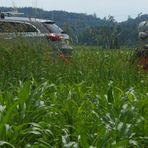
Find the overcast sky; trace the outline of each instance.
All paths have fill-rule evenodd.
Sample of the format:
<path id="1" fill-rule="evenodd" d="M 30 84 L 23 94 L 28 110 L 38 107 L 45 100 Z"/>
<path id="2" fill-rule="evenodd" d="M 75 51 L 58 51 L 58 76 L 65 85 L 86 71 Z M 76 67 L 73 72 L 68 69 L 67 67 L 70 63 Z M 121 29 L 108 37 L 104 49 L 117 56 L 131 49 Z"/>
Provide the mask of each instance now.
<path id="1" fill-rule="evenodd" d="M 82 13 L 92 14 L 96 13 L 97 17 L 103 18 L 104 17 L 109 15 L 113 15 L 117 21 L 123 21 L 127 19 L 129 15 L 134 18 L 141 12 L 144 14 L 148 14 L 148 0 L 0 0 L 0 6 L 13 6 L 13 4 L 14 2 L 17 7 L 22 7 L 29 6 L 36 7 L 36 6 L 45 10 L 64 10 L 69 12 L 73 12 Z"/>

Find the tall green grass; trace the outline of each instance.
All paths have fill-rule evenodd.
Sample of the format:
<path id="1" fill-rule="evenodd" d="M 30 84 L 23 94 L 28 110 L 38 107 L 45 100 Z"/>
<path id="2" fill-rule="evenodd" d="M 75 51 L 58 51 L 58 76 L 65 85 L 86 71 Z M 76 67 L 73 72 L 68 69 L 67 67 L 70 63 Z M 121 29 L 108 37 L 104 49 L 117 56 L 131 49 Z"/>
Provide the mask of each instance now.
<path id="1" fill-rule="evenodd" d="M 136 65 L 132 65 L 128 62 L 132 52 L 128 50 L 119 50 L 107 51 L 95 48 L 76 47 L 71 60 L 69 64 L 65 64 L 61 59 L 53 59 L 50 55 L 51 50 L 46 43 L 25 42 L 21 40 L 12 42 L 1 42 L 0 47 L 0 127 L 0 147 L 30 148 L 44 148 L 55 147 L 59 148 L 63 147 L 67 148 L 72 147 L 92 148 L 93 147 L 99 148 L 140 147 L 145 148 L 148 144 L 148 108 L 147 110 L 148 102 L 148 76 L 145 72 L 137 70 Z"/>

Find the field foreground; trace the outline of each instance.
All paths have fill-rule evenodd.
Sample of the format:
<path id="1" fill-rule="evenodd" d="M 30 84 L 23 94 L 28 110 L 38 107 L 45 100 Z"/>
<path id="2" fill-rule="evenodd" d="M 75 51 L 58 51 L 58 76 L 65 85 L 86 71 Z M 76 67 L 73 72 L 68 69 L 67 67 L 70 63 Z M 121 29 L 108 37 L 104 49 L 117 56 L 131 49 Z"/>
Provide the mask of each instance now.
<path id="1" fill-rule="evenodd" d="M 39 45 L 20 42 L 20 43 L 7 44 L 1 43 L 0 46 L 0 107 L 0 147 L 9 148 L 47 148 L 52 147 L 59 148 L 63 147 L 68 148 L 72 147 L 76 148 L 80 147 L 85 148 L 111 148 L 121 148 L 134 147 L 145 148 L 148 144 L 148 98 L 148 73 L 138 70 L 136 66 L 129 63 L 129 59 L 131 55 L 131 51 L 127 50 L 114 51 L 106 51 L 91 47 L 77 47 L 69 64 L 65 64 L 61 59 L 52 59 L 50 56 L 50 49 L 46 46 Z"/>

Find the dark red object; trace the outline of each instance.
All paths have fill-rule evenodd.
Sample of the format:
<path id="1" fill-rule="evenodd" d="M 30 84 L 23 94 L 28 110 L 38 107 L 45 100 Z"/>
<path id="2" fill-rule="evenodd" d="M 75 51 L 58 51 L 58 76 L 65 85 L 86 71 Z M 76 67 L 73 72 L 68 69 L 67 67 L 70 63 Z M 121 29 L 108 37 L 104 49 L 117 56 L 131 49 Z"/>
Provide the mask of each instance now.
<path id="1" fill-rule="evenodd" d="M 58 34 L 53 33 L 49 35 L 48 38 L 49 39 L 52 41 L 61 41 L 62 40 L 62 36 Z"/>

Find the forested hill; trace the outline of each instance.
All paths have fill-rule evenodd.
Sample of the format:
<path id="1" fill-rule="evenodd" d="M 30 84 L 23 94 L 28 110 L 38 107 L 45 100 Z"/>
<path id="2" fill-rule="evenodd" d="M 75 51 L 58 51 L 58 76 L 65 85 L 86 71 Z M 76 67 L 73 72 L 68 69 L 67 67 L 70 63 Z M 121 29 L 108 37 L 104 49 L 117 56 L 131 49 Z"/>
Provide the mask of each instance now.
<path id="1" fill-rule="evenodd" d="M 117 46 L 134 46 L 137 44 L 138 40 L 138 36 L 137 27 L 140 22 L 144 20 L 148 20 L 148 14 L 142 15 L 140 15 L 135 18 L 128 17 L 127 21 L 121 22 L 116 22 L 116 21 L 113 16 L 106 17 L 102 19 L 98 18 L 95 14 L 91 15 L 89 15 L 82 13 L 72 13 L 64 11 L 45 11 L 41 9 L 33 9 L 30 7 L 26 7 L 24 8 L 18 8 L 17 10 L 24 13 L 24 16 L 30 17 L 34 17 L 46 19 L 50 19 L 55 20 L 57 24 L 63 28 L 72 38 L 74 43 L 80 44 L 93 45 L 99 45 L 104 47 L 105 48 L 112 48 L 112 46 L 114 46 L 112 42 L 114 42 L 119 45 L 115 45 Z M 12 10 L 12 8 L 0 7 L 1 12 L 2 11 L 8 11 Z"/>
<path id="2" fill-rule="evenodd" d="M 62 26 L 66 23 L 73 24 L 82 23 L 80 24 L 85 24 L 89 26 L 95 26 L 99 24 L 99 25 L 103 25 L 104 23 L 104 21 L 99 18 L 96 17 L 94 13 L 94 15 L 89 15 L 82 13 L 74 13 L 63 11 L 45 11 L 41 9 L 33 9 L 30 7 L 27 7 L 23 8 L 17 8 L 18 11 L 24 13 L 24 16 L 31 17 L 35 17 L 39 18 L 50 19 L 54 20 L 61 26 Z M 10 8 L 0 7 L 0 10 L 3 11 L 10 11 L 14 9 Z"/>

